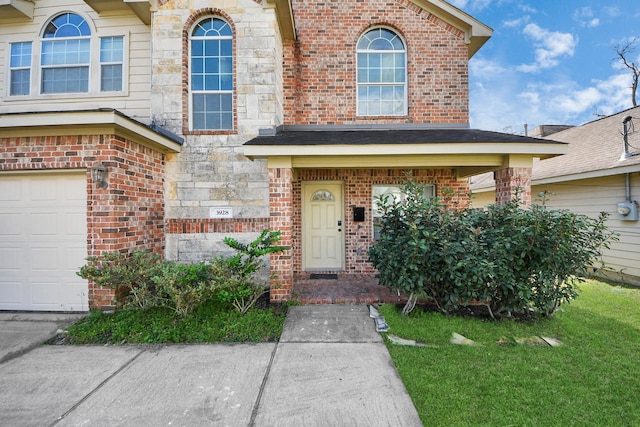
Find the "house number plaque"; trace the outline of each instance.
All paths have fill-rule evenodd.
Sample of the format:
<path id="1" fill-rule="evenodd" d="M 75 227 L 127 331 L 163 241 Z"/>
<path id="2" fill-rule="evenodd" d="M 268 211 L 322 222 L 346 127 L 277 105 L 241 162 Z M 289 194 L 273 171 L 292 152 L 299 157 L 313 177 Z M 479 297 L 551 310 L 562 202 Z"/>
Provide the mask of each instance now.
<path id="1" fill-rule="evenodd" d="M 210 218 L 233 218 L 233 212 L 231 207 L 214 207 L 210 208 Z"/>

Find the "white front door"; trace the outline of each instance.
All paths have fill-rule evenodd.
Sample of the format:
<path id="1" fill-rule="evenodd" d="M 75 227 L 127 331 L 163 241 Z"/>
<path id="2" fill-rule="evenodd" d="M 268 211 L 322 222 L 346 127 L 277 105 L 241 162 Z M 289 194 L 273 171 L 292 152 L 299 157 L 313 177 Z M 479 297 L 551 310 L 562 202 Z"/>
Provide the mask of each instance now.
<path id="1" fill-rule="evenodd" d="M 75 274 L 86 263 L 87 251 L 87 213 L 86 174 L 84 170 L 79 173 L 27 173 L 19 175 L 0 174 L 0 310 L 88 311 L 88 282 Z"/>
<path id="2" fill-rule="evenodd" d="M 303 264 L 304 270 L 344 270 L 344 230 L 343 187 L 342 182 L 307 182 L 302 184 L 302 192 Z"/>

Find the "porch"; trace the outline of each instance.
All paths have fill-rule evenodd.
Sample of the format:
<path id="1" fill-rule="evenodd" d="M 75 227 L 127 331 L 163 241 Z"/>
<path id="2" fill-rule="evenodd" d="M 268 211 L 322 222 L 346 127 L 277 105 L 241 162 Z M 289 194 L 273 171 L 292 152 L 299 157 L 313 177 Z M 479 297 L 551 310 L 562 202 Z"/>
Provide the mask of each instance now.
<path id="1" fill-rule="evenodd" d="M 291 300 L 305 304 L 365 304 L 388 303 L 392 304 L 405 303 L 408 298 L 404 295 L 398 296 L 398 294 L 379 284 L 377 279 L 373 275 L 336 273 L 320 274 L 306 274 L 294 275 L 294 281 Z"/>

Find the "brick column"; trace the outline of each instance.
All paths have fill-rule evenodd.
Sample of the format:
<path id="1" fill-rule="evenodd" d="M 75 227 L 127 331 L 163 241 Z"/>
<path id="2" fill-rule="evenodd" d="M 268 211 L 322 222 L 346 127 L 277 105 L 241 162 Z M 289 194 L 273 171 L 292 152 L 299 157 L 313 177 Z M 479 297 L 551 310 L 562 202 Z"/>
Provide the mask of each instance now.
<path id="1" fill-rule="evenodd" d="M 281 231 L 281 240 L 278 245 L 292 247 L 293 205 L 292 193 L 293 171 L 289 168 L 269 168 L 269 179 L 270 231 Z M 292 250 L 270 255 L 270 263 L 271 281 L 270 298 L 272 302 L 289 300 L 291 296 L 293 285 L 293 265 Z"/>
<path id="2" fill-rule="evenodd" d="M 495 197 L 496 204 L 500 205 L 507 203 L 515 198 L 517 193 L 522 207 L 527 207 L 531 205 L 531 178 L 532 168 L 514 167 L 501 169 L 494 172 L 494 178 L 496 190 Z"/>

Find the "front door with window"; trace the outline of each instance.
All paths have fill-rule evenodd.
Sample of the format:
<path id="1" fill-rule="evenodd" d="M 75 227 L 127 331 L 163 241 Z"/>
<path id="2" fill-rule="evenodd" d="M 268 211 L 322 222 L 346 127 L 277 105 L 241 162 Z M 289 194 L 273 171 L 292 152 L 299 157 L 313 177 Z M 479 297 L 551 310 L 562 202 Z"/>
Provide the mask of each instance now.
<path id="1" fill-rule="evenodd" d="M 304 269 L 308 271 L 333 270 L 344 270 L 344 230 L 343 187 L 342 182 L 308 182 L 302 184 L 302 195 L 303 259 Z"/>

